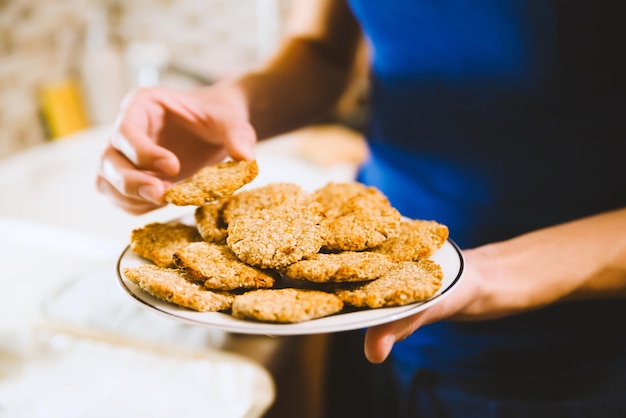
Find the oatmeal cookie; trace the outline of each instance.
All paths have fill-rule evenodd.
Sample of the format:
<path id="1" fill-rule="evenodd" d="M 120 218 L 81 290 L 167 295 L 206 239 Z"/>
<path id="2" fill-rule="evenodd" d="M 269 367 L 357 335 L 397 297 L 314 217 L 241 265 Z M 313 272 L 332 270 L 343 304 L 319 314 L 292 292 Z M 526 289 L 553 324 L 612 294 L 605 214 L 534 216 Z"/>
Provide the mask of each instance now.
<path id="1" fill-rule="evenodd" d="M 290 288 L 282 289 L 263 289 L 252 291 L 236 296 L 232 306 L 232 316 L 243 319 L 248 318 L 266 322 L 289 323 L 295 323 L 327 316 L 338 312 L 343 308 L 343 304 L 339 298 L 333 294 L 320 291 Z"/>
<path id="2" fill-rule="evenodd" d="M 362 284 L 346 284 L 336 285 L 335 293 L 344 303 L 358 307 L 378 308 L 383 307 L 399 306 L 425 300 L 433 296 L 440 287 L 443 276 L 440 266 L 428 258 L 418 262 L 406 261 L 396 263 L 392 269 L 378 279 Z"/>
<path id="3" fill-rule="evenodd" d="M 448 227 L 435 221 L 417 220 L 403 220 L 400 224 L 397 234 L 371 250 L 371 251 L 388 255 L 396 261 L 416 261 L 420 259 L 429 257 L 443 245 L 448 237 Z"/>
<path id="4" fill-rule="evenodd" d="M 254 267 L 247 265 L 237 258 L 227 246 L 205 242 L 196 242 L 188 245 L 175 253 L 174 258 L 176 266 L 182 269 L 195 281 L 203 284 L 205 288 L 216 290 L 255 289 L 272 287 L 275 280 L 273 276 Z"/>
<path id="5" fill-rule="evenodd" d="M 177 269 L 167 268 L 163 268 L 153 265 L 146 264 L 138 267 L 124 269 L 123 275 L 138 286 L 143 290 L 157 298 L 177 305 L 183 307 L 202 312 L 226 310 L 230 308 L 235 296 L 225 293 L 216 292 L 205 289 L 189 281 L 183 272 Z"/>
<path id="6" fill-rule="evenodd" d="M 324 241 L 325 231 L 322 214 L 318 211 L 309 207 L 295 205 L 276 206 L 265 210 L 257 210 L 233 219 L 228 226 L 227 244 L 240 260 L 251 265 L 263 268 L 281 268 L 318 252 Z"/>
<path id="7" fill-rule="evenodd" d="M 256 161 L 227 161 L 216 165 L 205 167 L 189 178 L 175 185 L 165 192 L 165 200 L 170 203 L 181 206 L 190 205 L 200 206 L 212 201 L 232 195 L 235 191 L 253 180 L 258 175 L 258 166 Z"/>
<path id="8" fill-rule="evenodd" d="M 174 265 L 172 257 L 175 252 L 192 242 L 203 241 L 196 227 L 184 224 L 179 222 L 165 223 L 154 222 L 133 230 L 131 234 L 130 246 L 132 251 L 141 256 L 153 262 L 160 267 L 173 267 Z"/>
<path id="9" fill-rule="evenodd" d="M 254 210 L 261 210 L 283 205 L 287 204 L 306 205 L 309 201 L 310 194 L 294 183 L 281 182 L 283 183 L 271 183 L 265 186 L 259 187 L 238 192 L 232 196 L 224 207 L 223 212 L 223 219 L 227 225 L 233 219 Z"/>
<path id="10" fill-rule="evenodd" d="M 400 213 L 392 207 L 387 199 L 381 192 L 374 188 L 368 187 L 363 192 L 355 194 L 336 208 L 329 209 L 326 213 L 327 217 L 327 226 L 328 232 L 324 247 L 331 251 L 360 251 L 375 247 L 383 243 L 388 237 L 392 236 L 397 232 L 401 219 Z"/>
<path id="11" fill-rule="evenodd" d="M 361 183 L 355 182 L 330 182 L 316 190 L 311 194 L 311 198 L 320 204 L 322 212 L 329 216 L 332 216 L 334 211 L 336 211 L 341 205 L 354 196 L 360 194 L 365 193 L 368 187 Z"/>
<path id="12" fill-rule="evenodd" d="M 321 283 L 328 282 L 347 282 L 366 281 L 376 279 L 389 270 L 392 266 L 392 260 L 386 255 L 377 253 L 365 252 L 353 252 L 348 251 L 337 253 L 318 253 L 306 259 L 293 263 L 281 271 L 289 278 Z"/>
<path id="13" fill-rule="evenodd" d="M 226 225 L 223 220 L 222 213 L 223 207 L 229 199 L 226 198 L 200 206 L 195 210 L 194 217 L 198 231 L 204 240 L 208 242 L 221 243 L 225 243 L 227 232 Z"/>

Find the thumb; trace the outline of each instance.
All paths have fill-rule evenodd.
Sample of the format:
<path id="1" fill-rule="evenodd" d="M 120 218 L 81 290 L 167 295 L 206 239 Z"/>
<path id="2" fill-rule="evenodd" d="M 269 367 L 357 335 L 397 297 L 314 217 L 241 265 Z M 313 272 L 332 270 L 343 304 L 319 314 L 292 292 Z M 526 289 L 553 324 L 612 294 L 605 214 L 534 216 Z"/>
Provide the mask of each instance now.
<path id="1" fill-rule="evenodd" d="M 445 304 L 441 303 L 421 312 L 395 321 L 371 327 L 367 330 L 364 345 L 364 350 L 366 358 L 372 363 L 381 363 L 387 358 L 391 351 L 395 342 L 402 341 L 422 326 L 436 321 L 447 316 L 446 309 L 441 307 Z"/>
<path id="2" fill-rule="evenodd" d="M 223 127 L 224 137 L 224 146 L 229 156 L 236 160 L 254 160 L 255 156 L 254 147 L 257 141 L 256 133 L 253 127 L 247 122 L 225 122 Z"/>
<path id="3" fill-rule="evenodd" d="M 366 358 L 372 363 L 381 363 L 387 358 L 391 351 L 395 342 L 403 340 L 415 331 L 423 322 L 423 312 L 418 314 L 395 321 L 375 326 L 368 329 L 366 333 L 364 345 L 364 350 Z"/>
<path id="4" fill-rule="evenodd" d="M 365 336 L 364 351 L 367 360 L 373 363 L 381 363 L 387 358 L 391 351 L 396 340 L 395 327 L 395 322 L 391 323 L 375 326 L 368 329 Z"/>

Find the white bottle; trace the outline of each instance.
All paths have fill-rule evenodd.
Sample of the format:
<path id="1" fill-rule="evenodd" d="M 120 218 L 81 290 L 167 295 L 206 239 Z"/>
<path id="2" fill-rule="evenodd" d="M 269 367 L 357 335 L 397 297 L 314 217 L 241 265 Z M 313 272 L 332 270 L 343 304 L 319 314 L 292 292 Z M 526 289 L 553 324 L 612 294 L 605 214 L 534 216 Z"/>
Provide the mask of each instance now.
<path id="1" fill-rule="evenodd" d="M 134 89 L 138 87 L 144 87 L 164 84 L 164 73 L 169 64 L 170 55 L 166 46 L 159 42 L 132 42 L 127 47 L 125 53 L 125 59 L 127 66 L 127 75 L 129 88 Z"/>
<path id="2" fill-rule="evenodd" d="M 125 93 L 125 87 L 123 73 L 123 65 L 120 53 L 111 44 L 108 37 L 108 25 L 105 11 L 101 9 L 91 9 L 88 13 L 86 38 L 80 67 L 83 90 L 91 123 L 96 125 L 113 124 L 119 110 L 121 101 Z"/>

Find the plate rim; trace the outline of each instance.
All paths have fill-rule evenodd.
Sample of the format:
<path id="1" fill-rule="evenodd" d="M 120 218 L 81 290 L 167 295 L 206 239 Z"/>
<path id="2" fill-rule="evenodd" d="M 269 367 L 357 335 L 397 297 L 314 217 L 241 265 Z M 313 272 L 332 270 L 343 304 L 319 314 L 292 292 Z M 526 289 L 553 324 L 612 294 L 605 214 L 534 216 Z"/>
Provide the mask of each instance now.
<path id="1" fill-rule="evenodd" d="M 379 310 L 391 309 L 400 310 L 368 321 L 364 325 L 364 319 L 334 327 L 314 327 L 315 321 L 325 318 L 319 318 L 304 322 L 286 324 L 258 322 L 246 320 L 241 320 L 241 328 L 236 323 L 226 324 L 209 323 L 200 320 L 179 315 L 152 304 L 136 295 L 127 285 L 126 280 L 121 271 L 121 265 L 125 255 L 130 251 L 130 244 L 126 246 L 118 258 L 116 265 L 116 272 L 118 283 L 126 294 L 145 307 L 167 317 L 186 322 L 194 325 L 218 329 L 238 334 L 284 336 L 309 335 L 331 333 L 362 329 L 395 321 L 423 311 L 438 303 L 457 287 L 461 280 L 465 271 L 465 261 L 461 248 L 450 237 L 445 241 L 450 244 L 458 257 L 459 265 L 458 271 L 447 287 L 439 293 L 425 301 L 415 303 L 403 306 L 383 308 L 375 308 Z M 214 314 L 229 315 L 222 312 L 206 312 Z M 309 327 L 301 327 L 303 323 Z M 167 300 L 161 303 L 168 304 Z M 186 308 L 177 307 L 181 310 Z"/>

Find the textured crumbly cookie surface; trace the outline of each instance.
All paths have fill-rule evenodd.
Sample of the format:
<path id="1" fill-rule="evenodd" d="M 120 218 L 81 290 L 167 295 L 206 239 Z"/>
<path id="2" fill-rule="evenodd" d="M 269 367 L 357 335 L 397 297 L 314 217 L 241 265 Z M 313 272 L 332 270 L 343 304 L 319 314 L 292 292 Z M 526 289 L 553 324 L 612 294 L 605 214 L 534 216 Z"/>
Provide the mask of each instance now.
<path id="1" fill-rule="evenodd" d="M 441 224 L 435 221 L 417 220 L 403 220 L 400 224 L 396 235 L 386 240 L 380 245 L 372 249 L 373 252 L 387 254 L 396 261 L 416 261 L 420 259 L 429 257 L 443 245 L 447 239 L 449 234 L 447 226 Z"/>
<path id="2" fill-rule="evenodd" d="M 235 191 L 253 180 L 258 174 L 258 166 L 256 161 L 227 161 L 216 165 L 205 167 L 189 178 L 175 185 L 165 192 L 165 200 L 170 203 L 181 206 L 190 205 L 201 206 L 207 203 L 232 195 Z"/>
<path id="3" fill-rule="evenodd" d="M 254 267 L 247 265 L 237 258 L 227 246 L 205 242 L 197 242 L 188 245 L 174 254 L 175 263 L 178 268 L 182 269 L 195 281 L 203 284 L 205 288 L 217 290 L 226 290 L 247 289 L 268 288 L 274 285 L 274 277 Z"/>
<path id="4" fill-rule="evenodd" d="M 329 282 L 352 282 L 373 280 L 378 278 L 391 268 L 393 264 L 390 258 L 386 255 L 377 253 L 365 252 L 352 252 L 351 251 L 338 253 L 318 253 L 304 260 L 299 261 L 286 267 L 282 272 L 290 278 L 320 283 Z"/>
<path id="5" fill-rule="evenodd" d="M 310 194 L 294 183 L 280 182 L 282 183 L 271 183 L 265 186 L 244 190 L 233 195 L 224 206 L 223 215 L 224 222 L 228 224 L 231 220 L 255 210 L 262 210 L 283 205 L 305 205 L 309 202 Z"/>
<path id="6" fill-rule="evenodd" d="M 325 230 L 323 224 L 323 216 L 316 210 L 306 206 L 290 205 L 285 205 L 262 210 L 253 211 L 232 220 L 228 226 L 228 233 L 227 244 L 239 259 L 251 265 L 263 268 L 281 268 L 318 252 L 324 241 Z"/>
<path id="7" fill-rule="evenodd" d="M 330 208 L 326 210 L 328 232 L 324 247 L 332 251 L 362 251 L 379 245 L 397 232 L 401 219 L 400 213 L 392 207 L 386 197 L 376 189 L 369 187 L 345 200 L 337 208 Z"/>
<path id="8" fill-rule="evenodd" d="M 146 292 L 159 299 L 200 312 L 219 311 L 230 309 L 235 296 L 225 293 L 220 293 L 205 289 L 189 281 L 186 277 L 183 272 L 177 269 L 163 268 L 153 265 L 146 264 L 138 267 L 124 269 L 123 274 L 130 280 Z"/>
<path id="9" fill-rule="evenodd" d="M 226 225 L 223 220 L 222 213 L 223 208 L 228 199 L 222 199 L 215 202 L 206 204 L 197 208 L 194 215 L 198 231 L 204 240 L 208 242 L 222 243 L 226 243 L 227 232 Z"/>
<path id="10" fill-rule="evenodd" d="M 145 258 L 150 260 L 160 267 L 173 267 L 173 254 L 180 249 L 192 242 L 202 241 L 202 239 L 196 227 L 176 222 L 172 223 L 161 223 L 155 222 L 133 230 L 131 233 L 130 245 L 133 252 Z"/>
<path id="11" fill-rule="evenodd" d="M 337 296 L 321 291 L 290 288 L 282 289 L 263 289 L 252 291 L 236 296 L 232 306 L 232 313 L 234 317 L 252 319 L 268 322 L 289 323 L 296 323 L 326 316 L 339 312 L 343 308 L 343 304 Z"/>
<path id="12" fill-rule="evenodd" d="M 408 261 L 396 263 L 392 269 L 378 279 L 364 284 L 352 285 L 338 285 L 335 293 L 344 303 L 359 307 L 379 308 L 404 305 L 425 300 L 433 296 L 440 287 L 443 276 L 440 266 L 428 258 L 417 262 Z"/>
<path id="13" fill-rule="evenodd" d="M 367 191 L 368 187 L 361 183 L 355 182 L 329 182 L 322 187 L 314 191 L 311 196 L 313 200 L 317 201 L 321 206 L 321 210 L 328 216 L 333 216 L 340 206 L 348 200 L 356 195 L 364 193 Z"/>

